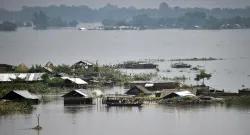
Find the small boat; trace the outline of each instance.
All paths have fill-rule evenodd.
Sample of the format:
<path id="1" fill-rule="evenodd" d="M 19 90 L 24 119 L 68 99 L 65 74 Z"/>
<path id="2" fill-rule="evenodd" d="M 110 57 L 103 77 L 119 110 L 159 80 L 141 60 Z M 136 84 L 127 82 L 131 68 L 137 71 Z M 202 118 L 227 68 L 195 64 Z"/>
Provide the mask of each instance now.
<path id="1" fill-rule="evenodd" d="M 158 65 L 151 63 L 136 62 L 126 62 L 122 64 L 118 64 L 118 68 L 133 69 L 157 69 L 158 67 Z"/>
<path id="2" fill-rule="evenodd" d="M 87 29 L 82 27 L 80 28 L 78 29 L 80 30 L 85 30 Z"/>
<path id="3" fill-rule="evenodd" d="M 189 64 L 187 64 L 180 62 L 181 63 L 176 63 L 171 65 L 172 68 L 191 68 L 193 66 Z"/>
<path id="4" fill-rule="evenodd" d="M 133 97 L 135 96 L 125 95 L 111 95 L 107 96 L 107 97 L 103 99 L 103 104 L 106 104 L 108 106 L 136 106 L 138 107 L 142 105 L 143 103 L 143 102 L 135 98 Z"/>

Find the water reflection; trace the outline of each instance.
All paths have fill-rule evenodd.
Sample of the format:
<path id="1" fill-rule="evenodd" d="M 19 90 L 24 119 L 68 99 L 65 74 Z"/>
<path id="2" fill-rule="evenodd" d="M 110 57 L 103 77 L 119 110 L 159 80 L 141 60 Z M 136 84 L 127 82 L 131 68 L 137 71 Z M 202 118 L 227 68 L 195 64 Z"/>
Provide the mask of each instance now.
<path id="1" fill-rule="evenodd" d="M 75 114 L 83 112 L 91 112 L 94 110 L 92 108 L 95 106 L 91 105 L 64 105 L 64 113 L 73 114 Z"/>
<path id="2" fill-rule="evenodd" d="M 131 112 L 137 110 L 140 112 L 142 112 L 143 108 L 144 107 L 136 107 L 122 106 L 123 107 L 115 106 L 104 106 L 106 112 L 115 112 L 117 115 L 118 113 Z"/>

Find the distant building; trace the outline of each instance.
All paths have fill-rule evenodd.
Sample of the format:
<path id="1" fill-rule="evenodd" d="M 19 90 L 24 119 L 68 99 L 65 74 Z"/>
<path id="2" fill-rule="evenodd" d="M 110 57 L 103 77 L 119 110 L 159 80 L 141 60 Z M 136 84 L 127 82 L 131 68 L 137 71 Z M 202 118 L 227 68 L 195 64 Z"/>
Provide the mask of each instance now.
<path id="1" fill-rule="evenodd" d="M 72 65 L 72 68 L 77 69 L 78 68 L 82 68 L 86 69 L 91 68 L 95 65 L 94 64 L 87 61 L 80 61 Z"/>
<path id="2" fill-rule="evenodd" d="M 72 92 L 67 93 L 61 97 L 64 97 L 64 104 L 93 104 L 93 95 L 91 90 L 79 89 L 75 90 L 70 91 Z"/>
<path id="3" fill-rule="evenodd" d="M 52 62 L 49 61 L 49 63 L 48 61 L 44 68 L 49 72 L 52 73 L 50 72 L 54 72 L 52 71 L 56 68 L 55 67 Z"/>
<path id="4" fill-rule="evenodd" d="M 12 65 L 4 64 L 0 64 L 0 73 L 13 72 L 15 72 L 15 70 L 17 67 Z"/>
<path id="5" fill-rule="evenodd" d="M 179 87 L 179 83 L 177 82 L 160 82 L 144 81 L 132 81 L 134 82 L 130 82 L 129 85 L 131 87 L 138 85 L 145 87 L 147 90 L 152 91 L 157 91 L 165 89 L 174 89 Z"/>
<path id="6" fill-rule="evenodd" d="M 176 98 L 191 97 L 195 97 L 195 95 L 188 91 L 179 91 L 177 92 L 173 92 L 163 97 L 163 99 Z"/>
<path id="7" fill-rule="evenodd" d="M 238 90 L 239 96 L 247 96 L 245 95 L 249 96 L 250 94 L 250 88 L 244 88 L 246 89 Z"/>
<path id="8" fill-rule="evenodd" d="M 32 94 L 26 90 L 15 90 L 11 91 L 2 97 L 1 99 L 16 101 L 28 101 L 32 103 L 36 103 L 36 105 L 39 101 L 39 98 L 36 96 Z"/>
<path id="9" fill-rule="evenodd" d="M 177 97 L 190 96 L 188 95 L 193 96 L 195 96 L 197 92 L 196 89 L 164 89 L 166 90 L 162 90 L 160 93 L 162 94 L 159 96 L 165 99 L 170 98 Z"/>
<path id="10" fill-rule="evenodd" d="M 131 95 L 140 96 L 145 95 L 149 95 L 153 93 L 149 91 L 144 87 L 140 85 L 137 85 L 132 87 L 124 94 Z"/>
<path id="11" fill-rule="evenodd" d="M 64 83 L 65 87 L 70 87 L 81 88 L 85 88 L 88 83 L 85 81 L 79 78 L 75 78 L 65 77 L 60 77 L 65 80 L 65 85 Z"/>

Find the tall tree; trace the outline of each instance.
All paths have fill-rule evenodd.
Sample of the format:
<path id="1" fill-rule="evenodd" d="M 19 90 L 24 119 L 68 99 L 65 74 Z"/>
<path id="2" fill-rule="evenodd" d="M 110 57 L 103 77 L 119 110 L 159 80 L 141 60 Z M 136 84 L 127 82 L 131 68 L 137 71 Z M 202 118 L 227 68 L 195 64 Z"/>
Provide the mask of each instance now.
<path id="1" fill-rule="evenodd" d="M 202 82 L 203 80 L 202 85 L 205 86 L 205 82 L 204 84 L 205 79 L 209 80 L 212 76 L 212 74 L 205 73 L 207 72 L 205 70 L 201 70 L 199 74 L 196 74 L 196 78 L 193 79 L 198 82 L 198 81 L 202 80 Z"/>

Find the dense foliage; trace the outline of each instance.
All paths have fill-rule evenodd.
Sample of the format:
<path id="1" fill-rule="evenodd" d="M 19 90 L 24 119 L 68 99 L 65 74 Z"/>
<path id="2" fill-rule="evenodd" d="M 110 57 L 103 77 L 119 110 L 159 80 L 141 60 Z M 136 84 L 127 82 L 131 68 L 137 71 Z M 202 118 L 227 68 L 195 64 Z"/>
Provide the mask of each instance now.
<path id="1" fill-rule="evenodd" d="M 51 18 L 47 16 L 44 12 L 40 11 L 41 12 L 35 12 L 33 16 L 33 24 L 35 25 L 36 29 L 45 29 L 49 27 L 76 27 L 78 24 L 78 22 L 74 20 L 75 21 L 71 21 L 69 22 L 65 21 L 60 17 Z"/>

